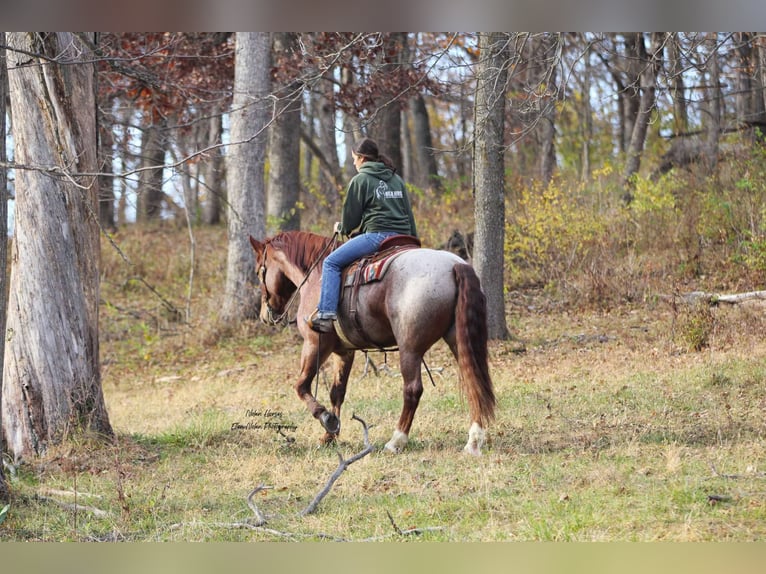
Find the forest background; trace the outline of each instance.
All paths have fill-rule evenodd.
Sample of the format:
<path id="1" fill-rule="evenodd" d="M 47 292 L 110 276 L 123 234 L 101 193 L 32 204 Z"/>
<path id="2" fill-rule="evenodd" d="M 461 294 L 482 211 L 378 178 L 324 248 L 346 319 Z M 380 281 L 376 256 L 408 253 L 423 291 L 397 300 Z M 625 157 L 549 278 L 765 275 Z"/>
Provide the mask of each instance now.
<path id="1" fill-rule="evenodd" d="M 761 33 L 739 33 L 339 34 L 255 34 L 252 66 L 236 66 L 241 35 L 226 33 L 152 33 L 76 35 L 93 67 L 93 95 L 97 120 L 98 230 L 101 246 L 99 328 L 107 401 L 128 400 L 149 377 L 153 392 L 183 395 L 183 389 L 155 388 L 188 377 L 166 373 L 218 350 L 232 354 L 211 361 L 218 373 L 237 368 L 246 349 L 261 357 L 280 355 L 266 371 L 289 382 L 283 363 L 295 341 L 252 323 L 258 301 L 230 286 L 232 245 L 250 233 L 259 237 L 284 229 L 305 229 L 329 235 L 352 171 L 348 153 L 359 136 L 372 135 L 399 167 L 409 185 L 424 244 L 444 248 L 458 231 L 487 288 L 498 372 L 518 353 L 567 341 L 580 350 L 612 340 L 611 329 L 594 325 L 618 316 L 616 329 L 652 329 L 624 320 L 637 310 L 661 322 L 651 353 L 665 341 L 667 357 L 698 356 L 737 336 L 751 337 L 761 323 L 759 310 L 746 309 L 746 320 L 719 317 L 712 306 L 726 293 L 745 293 L 757 300 L 766 269 L 763 127 L 766 122 L 766 41 Z M 226 449 L 254 444 L 223 439 L 226 424 L 196 397 L 185 412 L 196 421 L 186 428 L 181 415 L 162 431 L 152 427 L 162 415 L 141 410 L 148 426 L 139 423 L 107 465 L 118 477 L 109 488 L 118 518 L 109 523 L 111 534 L 64 511 L 49 523 L 24 528 L 30 538 L 137 536 L 136 530 L 171 537 L 176 530 L 146 505 L 168 505 L 165 493 L 143 484 L 144 503 L 129 503 L 120 476 L 122 464 L 138 465 L 164 448 L 199 452 L 221 441 Z M 764 410 L 755 371 L 733 374 L 729 365 L 705 373 L 701 394 L 680 410 L 708 416 L 694 401 L 708 401 L 711 388 L 726 406 L 709 435 L 673 418 L 664 432 L 639 434 L 661 446 L 672 472 L 680 468 L 684 452 L 712 440 L 745 439 L 751 453 L 762 453 L 763 425 L 752 421 Z M 498 429 L 495 463 L 525 447 L 536 456 L 582 448 L 591 450 L 630 441 L 639 423 L 628 419 L 607 430 L 587 414 L 594 404 L 577 404 L 577 418 L 590 421 L 592 435 L 566 440 L 567 428 L 519 437 L 518 420 Z M 65 433 L 54 432 L 33 455 L 43 457 L 22 483 L 19 508 L 32 514 L 47 502 L 37 489 L 51 478 L 70 484 L 87 471 L 82 452 L 92 448 L 61 440 L 74 432 L 69 416 Z M 550 519 L 524 520 L 515 536 L 534 539 L 629 537 L 630 525 L 583 527 L 580 516 L 561 530 L 549 529 Z M 8 114 L 7 192 L 15 198 L 20 171 L 54 172 L 14 158 L 15 118 Z M 130 414 L 110 407 L 111 425 L 100 405 L 85 401 L 90 410 L 84 428 L 101 416 L 100 434 L 110 434 L 115 421 L 131 429 Z M 478 498 L 473 502 L 489 517 L 476 531 L 481 539 L 501 537 L 493 510 Z M 44 37 L 39 50 L 16 50 L 15 55 L 58 64 Z M 763 512 L 763 495 L 745 498 L 747 525 Z M 238 111 L 257 108 L 261 124 L 242 132 Z M 729 530 L 692 528 L 690 538 L 737 537 Z M 557 374 L 541 375 L 530 418 Z M 731 394 L 750 406 L 744 419 L 732 423 Z M 253 161 L 232 171 L 231 150 L 246 149 Z M 748 479 L 762 479 L 756 462 L 737 459 Z M 672 522 L 659 537 L 679 538 L 690 533 Z M 581 324 L 584 316 L 593 329 L 570 337 L 565 326 Z M 390 478 L 369 477 L 372 490 L 388 491 Z M 15 475 L 26 468 L 10 455 L 5 462 Z M 14 375 L 4 368 L 4 398 Z M 500 390 L 520 377 L 500 375 Z M 653 403 L 641 416 L 668 411 Z M 257 200 L 238 204 L 245 188 Z M 82 176 L 63 165 L 64 178 Z M 643 465 L 636 470 L 644 479 L 653 473 Z M 564 504 L 573 494 L 558 492 Z M 594 482 L 609 483 L 605 473 Z"/>

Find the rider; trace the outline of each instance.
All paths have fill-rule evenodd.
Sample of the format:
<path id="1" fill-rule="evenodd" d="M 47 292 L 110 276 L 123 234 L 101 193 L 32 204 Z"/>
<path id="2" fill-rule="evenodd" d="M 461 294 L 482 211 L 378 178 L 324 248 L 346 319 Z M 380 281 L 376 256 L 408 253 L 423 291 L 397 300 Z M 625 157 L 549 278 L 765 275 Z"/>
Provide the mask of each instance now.
<path id="1" fill-rule="evenodd" d="M 346 236 L 359 227 L 359 232 L 328 255 L 323 261 L 321 292 L 317 309 L 305 320 L 312 330 L 322 333 L 333 331 L 332 323 L 337 317 L 337 309 L 340 296 L 342 269 L 354 261 L 377 251 L 384 239 L 392 235 L 403 234 L 417 236 L 416 226 L 405 184 L 388 157 L 380 153 L 376 141 L 366 138 L 358 142 L 352 151 L 353 162 L 358 173 L 350 180 L 342 210 L 342 221 L 335 223 L 334 231 Z"/>

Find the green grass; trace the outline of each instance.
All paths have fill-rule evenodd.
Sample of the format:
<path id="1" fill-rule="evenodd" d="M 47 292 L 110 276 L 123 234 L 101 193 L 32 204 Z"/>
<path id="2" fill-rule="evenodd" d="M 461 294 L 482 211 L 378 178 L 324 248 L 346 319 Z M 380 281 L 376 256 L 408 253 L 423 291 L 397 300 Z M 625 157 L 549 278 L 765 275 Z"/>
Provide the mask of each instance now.
<path id="1" fill-rule="evenodd" d="M 493 343 L 490 355 L 499 413 L 483 457 L 475 459 L 461 453 L 469 424 L 466 405 L 458 387 L 454 362 L 445 345 L 436 345 L 427 358 L 436 386 L 424 375 L 424 392 L 407 449 L 396 457 L 380 450 L 390 437 L 402 406 L 396 353 L 388 357 L 391 374 L 364 374 L 364 356 L 357 357 L 342 417 L 342 436 L 332 448 L 317 445 L 323 432 L 291 389 L 297 375 L 301 341 L 293 327 L 283 330 L 248 324 L 218 332 L 203 312 L 193 325 L 162 323 L 132 289 L 126 293 L 105 283 L 104 296 L 114 304 L 102 308 L 105 400 L 116 436 L 112 443 L 85 436 L 52 448 L 44 457 L 21 464 L 11 480 L 12 500 L 0 526 L 0 540 L 244 541 L 323 540 L 482 541 L 753 541 L 766 537 L 766 368 L 761 311 L 740 307 L 715 309 L 714 325 L 703 348 L 691 351 L 679 335 L 673 313 L 651 305 L 607 313 L 586 311 L 561 313 L 543 303 L 510 309 L 516 337 L 525 343 L 526 352 L 518 353 L 519 341 Z M 300 515 L 338 467 L 338 453 L 347 458 L 364 448 L 361 426 L 349 418 L 355 413 L 368 423 L 375 451 L 347 468 L 312 516 Z M 263 423 L 268 410 L 295 428 L 282 435 L 266 428 L 232 430 L 233 423 Z M 268 523 L 255 529 L 247 495 L 260 484 L 269 487 L 254 496 Z M 216 309 L 210 290 L 203 283 L 193 301 L 194 309 Z M 319 385 L 319 400 L 329 403 L 326 387 Z M 384 359 L 370 355 L 378 366 Z"/>

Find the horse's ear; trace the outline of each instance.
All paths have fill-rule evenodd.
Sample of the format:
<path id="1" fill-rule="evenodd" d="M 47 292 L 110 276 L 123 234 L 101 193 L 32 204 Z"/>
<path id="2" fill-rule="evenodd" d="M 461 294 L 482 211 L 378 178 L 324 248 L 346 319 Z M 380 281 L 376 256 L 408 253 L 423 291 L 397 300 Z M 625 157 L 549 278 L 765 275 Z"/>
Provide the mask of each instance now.
<path id="1" fill-rule="evenodd" d="M 263 251 L 264 247 L 264 244 L 260 242 L 251 236 L 249 236 L 249 239 L 252 246 L 255 251 L 259 254 Z"/>

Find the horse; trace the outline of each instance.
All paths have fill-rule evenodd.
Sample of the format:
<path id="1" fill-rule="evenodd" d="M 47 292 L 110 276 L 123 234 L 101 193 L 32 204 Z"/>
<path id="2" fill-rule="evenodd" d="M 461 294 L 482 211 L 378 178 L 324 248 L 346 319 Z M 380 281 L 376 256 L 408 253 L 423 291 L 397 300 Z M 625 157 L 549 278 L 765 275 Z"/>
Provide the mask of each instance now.
<path id="1" fill-rule="evenodd" d="M 359 350 L 397 348 L 403 384 L 403 407 L 392 437 L 384 446 L 387 451 L 398 453 L 405 448 L 423 390 L 421 367 L 425 353 L 439 340 L 444 340 L 457 361 L 462 390 L 467 399 L 471 422 L 464 451 L 478 456 L 485 441 L 485 430 L 494 418 L 496 402 L 488 364 L 486 300 L 477 275 L 472 267 L 453 253 L 421 247 L 403 250 L 390 260 L 385 274 L 377 280 L 357 287 L 353 318 L 366 336 L 351 343 L 341 327 L 350 325 L 348 306 L 349 289 L 343 289 L 334 332 L 321 334 L 311 331 L 305 320 L 317 306 L 321 285 L 321 262 L 332 248 L 334 239 L 303 231 L 285 231 L 260 241 L 250 236 L 261 290 L 260 321 L 273 325 L 283 321 L 298 293 L 297 328 L 303 338 L 299 376 L 293 387 L 313 417 L 318 419 L 325 431 L 322 442 L 333 443 L 340 431 L 340 414 L 355 353 Z M 333 354 L 335 375 L 330 390 L 331 412 L 311 394 L 311 384 L 320 367 Z"/>

